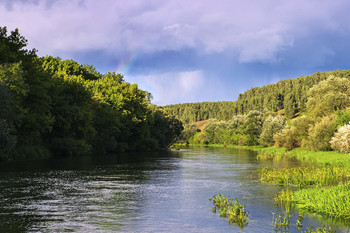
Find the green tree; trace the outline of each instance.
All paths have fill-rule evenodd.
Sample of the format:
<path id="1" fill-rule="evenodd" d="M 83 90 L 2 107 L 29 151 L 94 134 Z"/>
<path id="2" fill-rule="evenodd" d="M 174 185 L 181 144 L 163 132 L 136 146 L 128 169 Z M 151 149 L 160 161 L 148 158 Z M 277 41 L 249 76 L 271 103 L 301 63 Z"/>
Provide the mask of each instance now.
<path id="1" fill-rule="evenodd" d="M 316 151 L 324 151 L 331 150 L 331 146 L 330 141 L 332 138 L 334 134 L 334 119 L 335 117 L 331 115 L 332 116 L 327 116 L 323 118 L 313 126 L 311 128 L 310 127 L 308 140 L 306 142 L 306 146 L 310 149 Z"/>
<path id="2" fill-rule="evenodd" d="M 278 115 L 274 117 L 272 116 L 268 116 L 264 122 L 262 127 L 262 131 L 261 135 L 260 140 L 261 145 L 268 146 L 272 146 L 274 143 L 274 135 L 277 133 L 281 132 L 284 128 L 286 124 L 286 122 L 284 118 L 280 115 Z"/>
<path id="3" fill-rule="evenodd" d="M 262 118 L 263 116 L 261 112 L 254 110 L 255 111 L 250 111 L 247 115 L 244 124 L 244 128 L 243 132 L 247 137 L 247 141 L 248 145 L 258 145 L 262 127 L 263 121 L 262 123 Z"/>
<path id="4" fill-rule="evenodd" d="M 328 79 L 323 81 L 316 85 L 311 88 L 308 94 L 307 111 L 316 116 L 321 117 L 333 112 L 339 109 L 343 109 L 350 106 L 350 81 L 345 78 L 341 78 L 330 76 Z"/>

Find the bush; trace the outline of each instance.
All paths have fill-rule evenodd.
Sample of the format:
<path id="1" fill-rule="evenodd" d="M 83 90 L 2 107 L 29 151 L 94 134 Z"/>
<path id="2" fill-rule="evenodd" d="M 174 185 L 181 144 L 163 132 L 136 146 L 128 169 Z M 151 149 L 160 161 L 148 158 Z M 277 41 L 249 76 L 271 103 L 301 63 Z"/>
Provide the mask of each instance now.
<path id="1" fill-rule="evenodd" d="M 52 143 L 51 146 L 51 150 L 54 151 L 54 155 L 62 157 L 71 156 L 80 156 L 89 154 L 91 151 L 92 147 L 83 140 L 77 140 L 69 138 L 55 138 Z"/>
<path id="2" fill-rule="evenodd" d="M 185 126 L 183 131 L 182 131 L 180 136 L 179 139 L 180 142 L 188 143 L 192 140 L 191 139 L 193 140 L 194 135 L 198 132 L 200 132 L 200 130 L 197 126 L 196 124 L 188 124 L 186 125 Z"/>
<path id="3" fill-rule="evenodd" d="M 334 128 L 335 130 L 340 126 L 348 124 L 350 121 L 350 108 L 348 108 L 342 111 L 340 110 L 337 110 L 335 114 L 336 114 L 336 117 L 334 121 Z"/>
<path id="4" fill-rule="evenodd" d="M 314 127 L 311 127 L 309 131 L 309 137 L 306 143 L 306 147 L 312 150 L 317 151 L 326 151 L 331 150 L 331 146 L 330 141 L 334 133 L 334 116 L 327 116 L 323 118 L 322 119 L 322 120 L 314 125 Z"/>
<path id="5" fill-rule="evenodd" d="M 194 138 L 194 142 L 197 144 L 209 144 L 209 142 L 207 138 L 207 136 L 205 132 L 201 132 L 201 133 L 195 135 Z"/>
<path id="6" fill-rule="evenodd" d="M 274 135 L 277 133 L 281 132 L 285 126 L 285 119 L 280 115 L 275 116 L 277 117 L 269 116 L 268 116 L 263 124 L 262 129 L 262 131 L 260 139 L 260 144 L 264 146 L 272 146 L 274 143 Z"/>
<path id="7" fill-rule="evenodd" d="M 300 147 L 300 146 L 305 144 L 305 142 L 307 139 L 309 132 L 310 127 L 314 124 L 314 120 L 308 116 L 303 116 L 299 117 L 292 120 L 289 126 L 285 127 L 282 131 L 283 132 L 278 133 L 274 136 L 275 144 L 276 146 L 286 148 L 284 149 L 290 150 L 296 147 Z"/>
<path id="8" fill-rule="evenodd" d="M 346 124 L 348 125 L 341 126 L 338 130 L 338 132 L 336 132 L 330 142 L 333 149 L 337 151 L 349 153 L 350 151 L 350 124 Z"/>
<path id="9" fill-rule="evenodd" d="M 298 147 L 300 146 L 300 142 L 296 139 L 298 139 L 298 133 L 295 126 L 288 126 L 281 132 L 274 135 L 275 145 L 278 147 L 282 147 L 288 150 L 290 150 L 296 147 Z"/>

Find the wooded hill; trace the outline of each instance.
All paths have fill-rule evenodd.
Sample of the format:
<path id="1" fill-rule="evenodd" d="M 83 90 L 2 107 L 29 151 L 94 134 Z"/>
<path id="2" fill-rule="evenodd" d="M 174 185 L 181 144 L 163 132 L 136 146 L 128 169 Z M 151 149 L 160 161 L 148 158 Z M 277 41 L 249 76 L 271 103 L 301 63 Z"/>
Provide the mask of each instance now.
<path id="1" fill-rule="evenodd" d="M 82 155 L 93 154 L 97 156 L 106 153 L 135 150 L 155 150 L 167 148 L 181 132 L 183 128 L 179 120 L 150 105 L 150 93 L 138 88 L 137 84 L 126 83 L 122 75 L 109 72 L 105 74 L 98 73 L 93 66 L 80 64 L 72 60 L 63 60 L 57 57 L 38 57 L 35 50 L 26 50 L 27 40 L 19 34 L 18 29 L 8 34 L 6 27 L 0 27 L 0 160 L 6 160 L 55 156 Z"/>
<path id="2" fill-rule="evenodd" d="M 282 80 L 274 84 L 270 84 L 262 87 L 255 87 L 239 95 L 237 101 L 206 102 L 198 103 L 191 103 L 168 105 L 163 107 L 169 114 L 177 116 L 183 123 L 191 123 L 214 118 L 218 120 L 230 120 L 234 116 L 247 114 L 253 110 L 257 110 L 261 112 L 276 112 L 282 110 L 281 112 L 285 114 L 286 118 L 293 118 L 298 113 L 306 110 L 308 91 L 311 87 L 323 80 L 332 75 L 336 77 L 350 79 L 350 70 L 343 71 L 339 70 L 329 72 L 318 72 L 312 75 L 304 76 L 298 78 Z"/>

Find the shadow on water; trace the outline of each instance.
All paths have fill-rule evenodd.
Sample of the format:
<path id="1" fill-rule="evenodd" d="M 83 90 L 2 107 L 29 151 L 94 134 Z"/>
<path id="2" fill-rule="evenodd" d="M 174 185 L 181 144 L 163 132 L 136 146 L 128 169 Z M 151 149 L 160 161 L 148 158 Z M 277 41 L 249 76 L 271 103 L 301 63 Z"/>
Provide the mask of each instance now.
<path id="1" fill-rule="evenodd" d="M 15 232 L 42 231 L 46 229 L 55 229 L 59 231 L 73 230 L 72 231 L 107 229 L 118 231 L 125 216 L 130 216 L 140 204 L 138 200 L 139 184 L 149 182 L 151 172 L 157 170 L 167 170 L 178 169 L 171 164 L 165 164 L 160 161 L 178 157 L 179 153 L 167 151 L 152 152 L 112 154 L 104 156 L 57 158 L 45 160 L 19 161 L 0 163 L 0 232 Z M 119 221 L 111 221 L 105 213 L 115 216 Z"/>

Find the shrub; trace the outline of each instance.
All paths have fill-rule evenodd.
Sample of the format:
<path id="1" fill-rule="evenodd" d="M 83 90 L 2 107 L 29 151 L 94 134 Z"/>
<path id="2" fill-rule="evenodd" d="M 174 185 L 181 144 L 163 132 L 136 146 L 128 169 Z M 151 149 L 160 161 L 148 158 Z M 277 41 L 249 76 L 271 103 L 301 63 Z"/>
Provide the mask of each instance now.
<path id="1" fill-rule="evenodd" d="M 298 138 L 298 133 L 295 127 L 293 126 L 288 126 L 281 132 L 274 135 L 275 145 L 278 147 L 282 147 L 288 150 L 290 150 L 296 147 L 299 147 L 300 145 L 299 141 L 297 140 Z"/>
<path id="2" fill-rule="evenodd" d="M 337 151 L 349 153 L 350 151 L 350 124 L 346 124 L 348 125 L 341 126 L 338 130 L 338 132 L 336 132 L 330 142 L 333 149 Z"/>
<path id="3" fill-rule="evenodd" d="M 311 127 L 309 131 L 309 137 L 307 142 L 306 143 L 307 147 L 312 150 L 317 151 L 326 151 L 331 150 L 331 146 L 330 141 L 334 133 L 334 116 L 327 116 L 323 118 L 322 119 L 322 120 L 314 125 L 314 127 Z"/>
<path id="4" fill-rule="evenodd" d="M 334 121 L 334 128 L 335 130 L 340 126 L 348 124 L 350 121 L 350 108 L 348 108 L 342 111 L 340 110 L 337 110 L 335 114 L 336 116 L 335 120 Z"/>
<path id="5" fill-rule="evenodd" d="M 180 141 L 183 142 L 189 143 L 190 141 L 194 136 L 197 132 L 200 132 L 200 130 L 197 126 L 196 124 L 187 124 L 189 125 L 185 125 L 184 129 L 181 133 L 180 137 L 179 138 Z"/>
<path id="6" fill-rule="evenodd" d="M 303 116 L 299 117 L 292 120 L 290 125 L 286 127 L 281 131 L 283 132 L 278 133 L 274 136 L 275 144 L 276 146 L 286 148 L 284 149 L 290 150 L 296 147 L 301 147 L 299 146 L 304 145 L 308 135 L 310 127 L 314 124 L 314 120 L 308 116 Z"/>
<path id="7" fill-rule="evenodd" d="M 268 116 L 263 124 L 262 129 L 260 140 L 261 145 L 266 146 L 272 146 L 274 143 L 274 135 L 277 133 L 281 132 L 285 126 L 285 119 L 280 115 L 275 116 L 277 117 L 269 116 Z"/>

